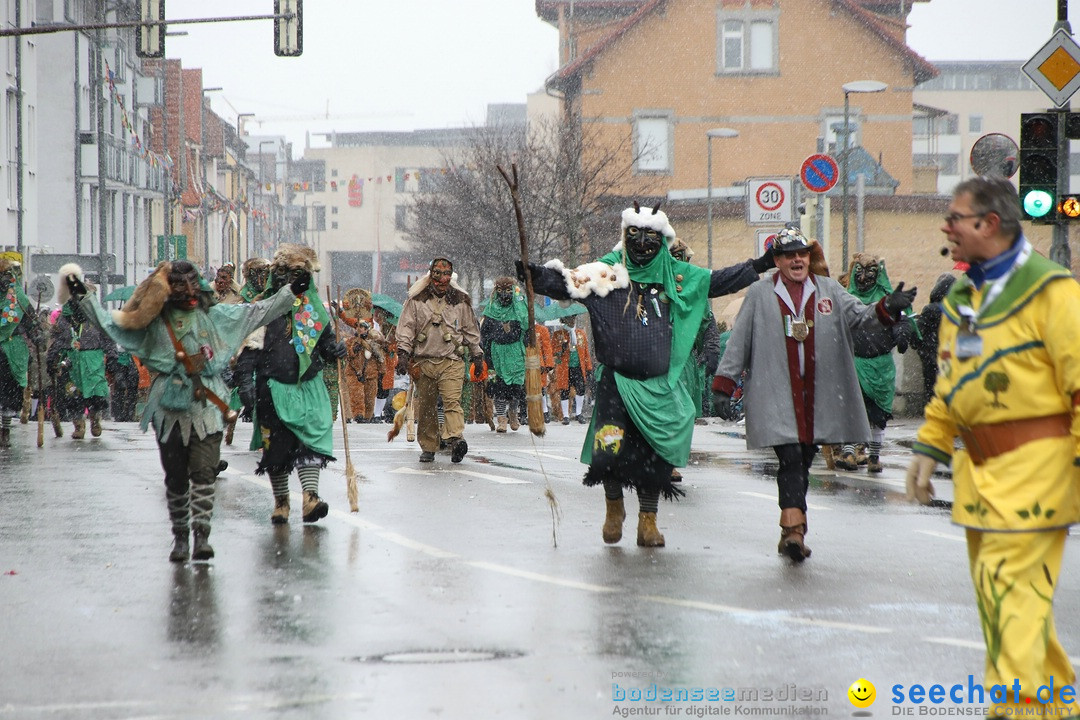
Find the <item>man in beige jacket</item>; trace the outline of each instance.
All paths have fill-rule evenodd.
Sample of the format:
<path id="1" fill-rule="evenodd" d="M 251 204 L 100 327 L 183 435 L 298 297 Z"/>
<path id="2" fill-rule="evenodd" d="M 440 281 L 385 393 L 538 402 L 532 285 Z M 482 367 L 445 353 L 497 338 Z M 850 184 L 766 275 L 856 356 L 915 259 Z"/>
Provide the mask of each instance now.
<path id="1" fill-rule="evenodd" d="M 461 462 L 468 449 L 464 436 L 464 416 L 461 406 L 461 395 L 465 374 L 464 355 L 468 354 L 478 373 L 483 361 L 479 330 L 469 295 L 452 281 L 453 267 L 449 259 L 434 258 L 429 274 L 414 284 L 404 305 L 396 332 L 398 347 L 397 374 L 408 374 L 416 384 L 414 393 L 419 441 L 421 448 L 420 462 L 432 462 L 441 442 L 436 408 L 438 397 L 442 398 L 445 417 L 445 429 L 453 463 Z"/>

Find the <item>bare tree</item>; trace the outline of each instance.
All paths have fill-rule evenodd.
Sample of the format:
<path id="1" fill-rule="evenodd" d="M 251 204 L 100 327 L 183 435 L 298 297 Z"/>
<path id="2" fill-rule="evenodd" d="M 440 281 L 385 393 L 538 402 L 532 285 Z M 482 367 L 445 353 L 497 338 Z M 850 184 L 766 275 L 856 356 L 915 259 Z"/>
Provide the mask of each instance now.
<path id="1" fill-rule="evenodd" d="M 625 204 L 625 195 L 646 193 L 652 183 L 633 174 L 635 160 L 630 135 L 618 137 L 601 133 L 598 125 L 542 119 L 528 126 L 490 126 L 477 128 L 470 143 L 443 154 L 448 171 L 430 187 L 416 194 L 412 201 L 408 233 L 415 246 L 450 257 L 474 287 L 486 277 L 513 274 L 514 261 L 519 256 L 516 225 L 510 195 L 495 166 L 516 163 L 531 256 L 539 261 L 557 256 L 572 264 L 603 254 L 616 242 L 611 220 Z"/>

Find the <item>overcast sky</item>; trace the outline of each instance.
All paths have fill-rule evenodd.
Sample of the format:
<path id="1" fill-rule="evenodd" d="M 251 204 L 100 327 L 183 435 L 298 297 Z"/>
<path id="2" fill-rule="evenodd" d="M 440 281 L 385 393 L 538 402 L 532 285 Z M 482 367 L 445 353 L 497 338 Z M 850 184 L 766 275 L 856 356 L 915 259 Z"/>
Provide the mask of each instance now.
<path id="1" fill-rule="evenodd" d="M 167 57 L 181 59 L 185 67 L 204 68 L 204 86 L 224 89 L 210 94 L 215 111 L 232 122 L 238 113 L 255 112 L 257 121 L 245 120 L 250 134 L 287 134 L 299 155 L 305 142 L 304 132 L 400 130 L 482 124 L 487 103 L 523 102 L 527 93 L 537 90 L 557 67 L 557 31 L 537 18 L 534 0 L 304 0 L 304 52 L 300 58 L 277 58 L 272 51 L 272 24 L 268 20 L 174 27 L 189 35 L 166 38 Z M 934 0 L 917 4 L 910 16 L 909 45 L 930 60 L 971 59 L 1028 59 L 1049 39 L 1056 17 L 1056 0 Z M 167 0 L 168 19 L 264 14 L 272 11 L 272 0 Z M 1071 20 L 1080 33 L 1080 0 L 1072 1 Z M 323 138 L 312 136 L 312 145 L 325 145 Z"/>

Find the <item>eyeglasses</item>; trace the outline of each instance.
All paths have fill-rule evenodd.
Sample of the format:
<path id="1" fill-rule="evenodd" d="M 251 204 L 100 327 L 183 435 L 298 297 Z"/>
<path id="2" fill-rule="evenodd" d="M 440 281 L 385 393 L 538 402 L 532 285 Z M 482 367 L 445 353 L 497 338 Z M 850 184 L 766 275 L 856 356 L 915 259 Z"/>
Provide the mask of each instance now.
<path id="1" fill-rule="evenodd" d="M 986 213 L 961 214 L 955 212 L 945 216 L 944 217 L 945 224 L 949 226 L 953 226 L 959 220 L 985 217 Z"/>

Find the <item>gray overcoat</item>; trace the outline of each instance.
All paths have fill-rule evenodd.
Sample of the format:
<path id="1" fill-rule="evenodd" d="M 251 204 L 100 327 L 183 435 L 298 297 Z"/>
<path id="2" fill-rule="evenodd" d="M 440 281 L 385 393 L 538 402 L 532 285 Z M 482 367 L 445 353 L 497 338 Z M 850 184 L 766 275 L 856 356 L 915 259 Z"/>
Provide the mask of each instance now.
<path id="1" fill-rule="evenodd" d="M 744 387 L 747 447 L 753 449 L 799 442 L 791 388 L 783 321 L 775 288 L 776 276 L 768 276 L 751 285 L 738 314 L 716 375 L 737 381 L 744 370 L 750 371 Z M 854 364 L 853 333 L 860 328 L 881 327 L 875 305 L 865 305 L 831 278 L 814 275 L 812 279 L 816 288 L 807 305 L 807 320 L 813 308 L 815 369 L 814 388 L 814 424 L 815 444 L 865 443 L 870 437 L 870 429 Z"/>

